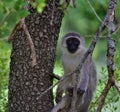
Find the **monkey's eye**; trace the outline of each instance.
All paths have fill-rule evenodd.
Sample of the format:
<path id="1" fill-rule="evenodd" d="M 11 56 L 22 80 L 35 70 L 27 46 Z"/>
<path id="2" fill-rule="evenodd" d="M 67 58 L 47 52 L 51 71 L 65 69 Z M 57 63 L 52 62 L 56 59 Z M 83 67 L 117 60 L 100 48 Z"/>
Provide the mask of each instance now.
<path id="1" fill-rule="evenodd" d="M 71 45 L 73 41 L 71 41 L 73 40 L 69 38 L 70 39 L 67 39 L 66 43 L 68 44 L 66 45 Z"/>
<path id="2" fill-rule="evenodd" d="M 72 40 L 74 45 L 78 46 L 80 43 L 80 42 L 77 38 L 73 38 Z"/>
<path id="3" fill-rule="evenodd" d="M 74 44 L 78 46 L 80 43 L 81 42 L 75 39 L 74 42 Z"/>
<path id="4" fill-rule="evenodd" d="M 73 45 L 77 46 L 81 43 L 80 42 L 78 39 L 73 37 L 74 38 L 69 38 L 66 40 L 66 44 L 69 45 Z"/>

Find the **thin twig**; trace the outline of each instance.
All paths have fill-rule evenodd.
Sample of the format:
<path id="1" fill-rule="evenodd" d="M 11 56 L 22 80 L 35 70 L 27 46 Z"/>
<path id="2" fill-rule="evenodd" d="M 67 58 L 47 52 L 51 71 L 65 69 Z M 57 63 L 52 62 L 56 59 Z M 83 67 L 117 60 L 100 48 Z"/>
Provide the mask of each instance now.
<path id="1" fill-rule="evenodd" d="M 101 112 L 103 106 L 105 101 L 105 99 L 111 87 L 112 86 L 116 83 L 114 81 L 116 80 L 113 80 L 114 74 L 114 68 L 115 70 L 114 65 L 114 60 L 115 48 L 114 41 L 111 37 L 112 30 L 113 30 L 112 26 L 109 26 L 108 29 L 107 48 L 108 49 L 107 52 L 107 60 L 108 76 L 108 82 L 106 86 L 101 94 L 97 109 L 97 112 Z M 108 10 L 107 14 L 105 18 L 106 18 L 106 23 L 104 24 L 108 26 L 108 24 L 112 23 L 114 20 L 116 4 L 117 4 L 117 0 L 110 0 L 109 3 Z"/>
<path id="2" fill-rule="evenodd" d="M 96 12 L 89 0 L 87 0 L 88 3 L 94 13 L 98 20 L 102 23 L 102 20 L 101 19 Z"/>
<path id="3" fill-rule="evenodd" d="M 105 101 L 105 99 L 112 85 L 111 86 L 111 82 L 110 84 L 108 80 L 107 84 L 104 89 L 102 93 L 99 98 L 99 102 L 96 112 L 101 112 L 101 110 Z"/>
<path id="4" fill-rule="evenodd" d="M 111 17 L 109 17 L 109 20 L 111 20 L 109 21 L 109 24 L 105 24 L 106 27 L 108 27 L 110 29 L 114 33 L 117 30 L 117 28 L 115 28 L 115 25 L 113 24 L 113 22 L 110 22 L 110 21 L 113 21 L 114 20 L 114 16 L 113 16 L 114 15 L 114 11 L 112 10 L 111 11 L 108 11 L 108 15 L 106 16 L 106 19 L 107 19 L 108 15 L 110 15 Z M 96 17 L 98 18 L 99 21 L 102 23 L 102 19 L 98 15 L 95 10 L 94 7 L 92 5 L 89 0 L 88 0 L 87 1 L 89 5 L 93 11 Z M 111 28 L 111 29 L 110 29 Z"/>
<path id="5" fill-rule="evenodd" d="M 37 97 L 37 101 L 38 100 L 43 96 L 49 91 L 57 85 L 58 85 L 60 81 L 58 81 L 58 82 L 51 86 L 43 92 L 40 94 L 41 95 Z"/>
<path id="6" fill-rule="evenodd" d="M 58 80 L 58 82 L 57 82 L 51 86 L 43 92 L 41 94 L 39 97 L 40 98 L 43 96 L 49 91 L 57 85 L 63 81 L 68 77 L 74 73 L 76 71 L 73 71 L 69 73 L 68 74 L 63 76 L 63 77 Z M 53 77 L 54 77 L 54 76 L 53 75 Z"/>

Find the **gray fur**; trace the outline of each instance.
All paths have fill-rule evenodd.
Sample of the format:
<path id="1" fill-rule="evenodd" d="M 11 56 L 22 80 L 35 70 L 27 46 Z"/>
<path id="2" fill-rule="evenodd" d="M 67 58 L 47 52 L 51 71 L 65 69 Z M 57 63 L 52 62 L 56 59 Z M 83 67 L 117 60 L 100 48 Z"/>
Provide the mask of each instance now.
<path id="1" fill-rule="evenodd" d="M 91 57 L 92 56 L 88 56 L 85 62 L 82 67 L 81 72 L 79 75 L 79 81 L 77 86 L 78 90 L 83 91 L 83 93 L 82 95 L 78 93 L 76 107 L 77 112 L 88 112 L 88 109 L 93 96 L 93 94 L 95 90 L 97 83 L 96 68 L 94 63 Z M 64 76 L 62 77 L 66 77 L 67 74 L 75 70 L 76 68 L 79 64 L 82 57 L 86 51 L 86 50 L 83 39 L 81 37 L 78 33 L 75 33 L 74 32 L 66 34 L 64 38 L 63 37 L 62 46 L 62 62 L 64 70 Z M 70 106 L 71 101 L 71 97 L 67 91 L 67 88 L 72 87 L 74 87 L 73 86 L 75 82 L 75 74 L 71 74 L 73 75 L 69 76 L 63 81 L 59 84 L 57 92 L 57 96 L 61 92 L 66 91 L 67 92 L 66 93 L 64 97 L 60 96 L 62 97 L 61 101 L 55 106 L 51 112 L 57 112 L 61 109 L 67 106 Z M 81 44 L 79 46 L 78 50 L 73 54 L 69 53 L 65 44 L 66 44 L 66 38 L 73 37 L 73 36 L 80 40 Z"/>

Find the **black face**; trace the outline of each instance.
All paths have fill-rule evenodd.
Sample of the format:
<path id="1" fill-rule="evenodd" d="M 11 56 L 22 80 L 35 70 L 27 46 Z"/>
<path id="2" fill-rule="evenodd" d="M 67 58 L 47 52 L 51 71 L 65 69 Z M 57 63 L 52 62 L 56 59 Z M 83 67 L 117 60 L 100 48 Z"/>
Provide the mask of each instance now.
<path id="1" fill-rule="evenodd" d="M 74 38 L 69 38 L 66 40 L 67 48 L 70 53 L 75 53 L 77 50 L 80 43 L 80 41 L 76 38 L 72 37 Z"/>

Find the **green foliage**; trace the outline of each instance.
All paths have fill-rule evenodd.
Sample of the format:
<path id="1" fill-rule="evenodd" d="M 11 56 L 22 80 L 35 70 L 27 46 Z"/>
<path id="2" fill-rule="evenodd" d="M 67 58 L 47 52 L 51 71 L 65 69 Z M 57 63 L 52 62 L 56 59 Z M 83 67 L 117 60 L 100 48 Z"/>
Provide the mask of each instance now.
<path id="1" fill-rule="evenodd" d="M 102 112 L 119 112 L 120 110 L 120 106 L 119 108 L 120 103 L 120 99 L 118 91 L 117 92 L 116 88 L 112 87 L 109 92 L 106 98 L 106 100 L 104 106 L 102 110 Z M 106 66 L 103 67 L 101 67 L 100 73 L 98 77 L 99 77 L 97 89 L 92 103 L 90 108 L 91 110 L 91 112 L 95 112 L 96 107 L 97 109 L 99 97 L 101 94 L 106 84 L 108 79 L 108 75 L 107 68 Z M 120 85 L 120 49 L 119 45 L 120 45 L 119 35 L 118 38 L 116 38 L 117 36 L 116 34 L 116 37 L 115 37 L 114 37 L 116 41 L 116 47 L 115 45 L 116 49 L 115 60 L 114 59 L 115 63 L 115 76 L 116 80 Z"/>
<path id="2" fill-rule="evenodd" d="M 54 73 L 56 74 L 60 74 L 58 75 L 62 77 L 63 74 L 63 72 L 64 74 L 61 62 L 57 60 L 55 63 L 54 69 Z"/>
<path id="3" fill-rule="evenodd" d="M 13 1 L 9 0 L 0 0 L 0 38 L 8 36 L 12 31 L 12 30 L 15 26 L 20 20 L 20 19 L 29 15 L 29 13 L 26 9 L 25 11 L 25 6 L 26 8 L 28 4 L 23 0 L 11 0 Z M 46 4 L 45 5 L 45 0 L 34 0 L 36 1 L 31 3 L 36 9 L 37 7 L 38 12 L 40 12 L 41 13 Z"/>
<path id="4" fill-rule="evenodd" d="M 116 89 L 117 88 L 111 88 L 106 98 L 106 100 L 102 110 L 102 112 L 119 112 L 119 110 L 120 98 L 118 93 Z M 102 67 L 101 70 L 101 74 L 103 75 L 99 78 L 98 83 L 98 84 L 94 97 L 90 107 L 91 112 L 96 112 L 96 109 L 98 105 L 99 98 L 103 90 L 104 89 L 107 82 L 108 76 L 107 72 L 107 68 L 106 67 Z"/>
<path id="5" fill-rule="evenodd" d="M 27 5 L 24 1 L 25 0 L 0 0 L 0 112 L 7 112 L 7 107 L 8 97 L 7 99 L 8 91 L 8 79 L 9 69 L 10 55 L 11 47 L 7 42 L 3 41 L 4 39 L 8 38 L 12 30 L 16 24 L 23 17 L 25 17 L 30 14 L 22 8 Z M 70 4 L 70 7 L 65 11 L 65 15 L 62 26 L 60 34 L 60 37 L 61 37 L 69 31 L 73 31 L 80 32 L 80 34 L 84 36 L 86 41 L 87 45 L 91 42 L 93 36 L 95 35 L 96 31 L 101 23 L 100 22 L 95 15 L 87 2 L 87 0 L 77 0 L 77 8 L 73 8 Z M 99 77 L 97 89 L 92 103 L 90 108 L 91 112 L 95 112 L 95 110 L 98 104 L 96 103 L 101 93 L 104 88 L 107 81 L 108 76 L 107 78 L 106 59 L 106 34 L 103 34 L 103 36 L 99 41 L 95 49 L 94 54 L 94 58 L 96 61 L 98 76 Z M 108 95 L 103 109 L 102 112 L 119 112 L 120 110 L 120 98 L 118 93 L 115 88 L 111 88 L 111 89 Z M 108 4 L 108 0 L 89 0 L 99 17 L 103 20 L 104 16 L 105 16 Z M 120 38 L 119 40 L 120 31 L 113 37 L 116 41 L 116 46 L 115 65 L 116 63 L 115 75 L 118 82 L 120 83 Z M 61 65 L 59 61 L 60 57 L 60 46 L 61 38 L 60 39 L 59 37 L 57 56 L 57 60 L 55 66 L 54 73 L 59 74 L 62 76 L 63 72 Z M 37 9 L 40 14 L 45 6 L 45 0 L 36 0 L 35 2 L 31 3 Z M 116 19 L 118 19 L 119 21 L 120 15 L 120 1 L 118 1 L 118 3 L 116 13 Z M 61 0 L 61 3 L 64 3 L 64 0 Z M 63 5 L 64 9 L 65 5 Z"/>
<path id="6" fill-rule="evenodd" d="M 5 37 L 9 35 L 10 35 L 10 33 L 14 27 L 19 21 L 21 18 L 26 17 L 29 13 L 28 11 L 24 10 L 24 8 L 27 4 L 23 1 L 25 0 L 11 0 L 13 1 L 9 0 L 6 0 L 2 1 L 0 0 L 0 34 L 0 38 Z"/>
<path id="7" fill-rule="evenodd" d="M 7 108 L 8 96 L 8 80 L 9 68 L 10 54 L 11 50 L 11 46 L 7 43 L 3 41 L 0 41 L 0 112 L 7 112 Z"/>
<path id="8" fill-rule="evenodd" d="M 120 42 L 120 38 L 118 42 L 117 41 L 116 49 L 117 47 L 115 58 L 115 67 L 116 65 L 115 73 L 116 78 L 117 76 L 117 80 L 120 84 L 120 46 L 119 48 Z M 118 38 L 119 38 L 119 37 L 118 36 Z"/>
<path id="9" fill-rule="evenodd" d="M 40 14 L 42 12 L 44 7 L 46 6 L 45 0 L 36 0 L 33 2 L 31 2 L 32 6 L 37 9 L 37 10 Z"/>
<path id="10" fill-rule="evenodd" d="M 54 70 L 54 74 L 56 74 L 60 76 L 61 78 L 64 72 L 63 71 L 62 65 L 60 61 L 61 60 L 57 60 L 55 63 Z M 56 93 L 57 86 L 56 85 L 53 89 L 53 91 L 54 99 L 56 97 L 55 93 Z M 59 80 L 54 79 L 54 84 Z"/>

